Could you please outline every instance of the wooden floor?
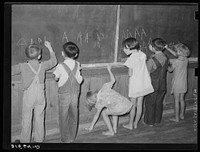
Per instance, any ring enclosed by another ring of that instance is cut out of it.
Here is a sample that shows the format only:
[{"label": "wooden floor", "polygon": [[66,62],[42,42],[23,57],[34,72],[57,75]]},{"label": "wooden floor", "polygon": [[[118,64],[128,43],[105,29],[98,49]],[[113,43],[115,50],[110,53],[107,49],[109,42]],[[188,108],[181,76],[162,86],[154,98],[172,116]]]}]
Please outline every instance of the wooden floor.
[{"label": "wooden floor", "polygon": [[[172,117],[172,114],[168,114],[167,116],[163,117],[162,123],[159,126],[153,127],[148,126],[143,124],[141,120],[139,124],[137,129],[129,130],[122,127],[123,126],[119,124],[117,133],[113,136],[108,136],[102,135],[103,131],[107,130],[106,126],[96,127],[93,131],[79,135],[77,137],[74,143],[161,143],[166,144],[170,143],[187,144],[196,144],[197,142],[197,111],[193,110],[191,110],[186,112],[185,119],[177,123],[170,120],[168,119]],[[60,134],[56,134],[46,138],[46,139],[45,143],[59,143],[60,141]]]}]

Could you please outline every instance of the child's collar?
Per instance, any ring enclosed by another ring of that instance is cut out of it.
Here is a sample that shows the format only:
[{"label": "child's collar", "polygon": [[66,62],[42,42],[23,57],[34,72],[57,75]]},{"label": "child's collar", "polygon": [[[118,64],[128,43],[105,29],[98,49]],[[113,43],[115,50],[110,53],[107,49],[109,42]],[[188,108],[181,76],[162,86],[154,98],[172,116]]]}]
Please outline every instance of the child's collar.
[{"label": "child's collar", "polygon": [[180,56],[176,59],[183,61],[186,60],[187,57]]},{"label": "child's collar", "polygon": [[37,60],[27,60],[27,63],[34,62],[38,62],[40,65],[41,61]]}]

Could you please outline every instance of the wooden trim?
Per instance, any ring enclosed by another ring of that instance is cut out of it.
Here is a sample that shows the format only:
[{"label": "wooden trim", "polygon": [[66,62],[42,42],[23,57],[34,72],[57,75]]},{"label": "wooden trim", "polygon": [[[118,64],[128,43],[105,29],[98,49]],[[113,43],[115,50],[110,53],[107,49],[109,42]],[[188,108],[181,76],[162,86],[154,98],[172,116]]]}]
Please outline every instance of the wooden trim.
[{"label": "wooden trim", "polygon": [[119,32],[119,28],[120,14],[120,5],[118,5],[117,8],[117,19],[116,28],[115,41],[115,46],[114,59],[114,63],[116,63],[117,62],[118,48]]}]

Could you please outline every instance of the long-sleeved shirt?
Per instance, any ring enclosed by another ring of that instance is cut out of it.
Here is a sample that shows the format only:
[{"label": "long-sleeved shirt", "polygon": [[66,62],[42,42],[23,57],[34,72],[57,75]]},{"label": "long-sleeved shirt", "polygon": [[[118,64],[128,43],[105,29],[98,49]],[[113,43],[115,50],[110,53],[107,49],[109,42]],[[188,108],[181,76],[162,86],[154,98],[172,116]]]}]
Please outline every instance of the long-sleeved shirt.
[{"label": "long-sleeved shirt", "polygon": [[[57,63],[57,59],[54,52],[51,52],[50,55],[50,59],[46,61],[40,62],[37,60],[31,60],[24,63],[20,63],[13,66],[12,67],[12,75],[14,75],[21,74],[22,78],[22,80],[23,88],[26,89],[29,87],[35,75],[33,72],[30,68],[27,62],[29,62],[31,64],[37,65],[41,64],[41,68],[39,74],[39,80],[41,84],[44,84],[45,80],[45,73],[48,69],[49,70],[54,67]],[[36,71],[38,70],[37,68]]]}]

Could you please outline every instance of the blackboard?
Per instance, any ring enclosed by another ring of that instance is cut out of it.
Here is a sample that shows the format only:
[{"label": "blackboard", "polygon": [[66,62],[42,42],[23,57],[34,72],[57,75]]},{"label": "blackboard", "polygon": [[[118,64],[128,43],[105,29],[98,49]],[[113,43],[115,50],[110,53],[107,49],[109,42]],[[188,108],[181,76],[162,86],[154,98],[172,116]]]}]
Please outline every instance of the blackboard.
[{"label": "blackboard", "polygon": [[126,56],[122,50],[121,45],[122,41],[127,38],[131,36],[135,37],[140,43],[141,48],[143,52],[147,54],[148,58],[151,54],[148,48],[148,46],[152,39],[159,37],[163,38],[170,46],[178,42],[182,42],[188,45],[191,51],[190,57],[198,57],[198,21],[194,18],[195,11],[199,10],[197,5],[120,5],[120,15],[119,34],[119,38],[118,49],[119,47],[118,56],[118,61],[122,61]]},{"label": "blackboard", "polygon": [[27,45],[34,42],[35,43],[40,44],[43,50],[43,55],[42,60],[45,60],[49,58],[49,54],[48,51],[43,44],[45,39],[51,42],[53,48],[56,53],[57,58],[60,63],[63,59],[61,55],[62,45],[66,42],[71,41],[76,43],[80,49],[79,57],[77,60],[85,64],[112,62],[114,61],[115,34],[116,20],[116,15],[117,5],[12,5],[12,65],[17,63],[26,61],[27,59],[24,53],[24,50]]}]

